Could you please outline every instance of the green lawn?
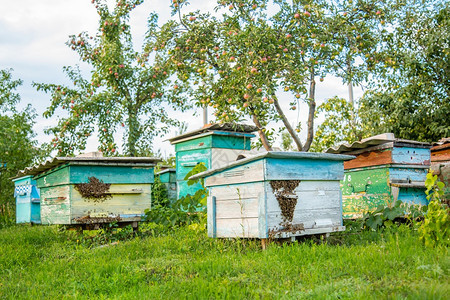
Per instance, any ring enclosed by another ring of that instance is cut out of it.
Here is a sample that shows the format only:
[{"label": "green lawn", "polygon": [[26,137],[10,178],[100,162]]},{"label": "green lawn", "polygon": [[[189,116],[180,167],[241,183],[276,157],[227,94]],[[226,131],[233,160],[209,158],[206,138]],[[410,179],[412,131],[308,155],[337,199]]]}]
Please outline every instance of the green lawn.
[{"label": "green lawn", "polygon": [[450,262],[447,248],[430,249],[420,245],[416,232],[406,227],[385,233],[365,232],[358,234],[343,234],[331,237],[328,243],[314,243],[310,241],[282,245],[272,244],[263,252],[256,241],[209,239],[201,232],[185,229],[159,236],[140,237],[108,247],[98,248],[84,246],[75,232],[60,231],[54,226],[16,226],[0,230],[0,299],[44,298],[49,299],[74,298],[112,299],[177,298],[281,298],[378,299],[382,298],[403,299],[448,299],[450,288],[449,276]]}]

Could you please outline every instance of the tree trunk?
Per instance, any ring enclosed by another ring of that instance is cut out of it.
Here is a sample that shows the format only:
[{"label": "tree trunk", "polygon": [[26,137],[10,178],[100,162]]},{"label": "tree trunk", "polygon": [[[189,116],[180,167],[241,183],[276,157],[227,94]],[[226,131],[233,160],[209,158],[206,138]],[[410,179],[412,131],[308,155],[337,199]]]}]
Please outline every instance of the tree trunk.
[{"label": "tree trunk", "polygon": [[297,147],[298,151],[303,151],[303,147],[301,142],[298,136],[288,120],[281,108],[278,101],[275,98],[274,101],[275,107],[285,126],[287,130],[293,139]]},{"label": "tree trunk", "polygon": [[272,151],[272,148],[265,134],[262,129],[262,127],[256,115],[254,115],[252,116],[254,124],[259,128],[258,133],[262,143],[266,151]]},{"label": "tree trunk", "polygon": [[316,106],[315,97],[315,88],[316,84],[315,79],[315,72],[314,67],[311,67],[310,83],[309,96],[309,113],[307,127],[307,139],[303,148],[305,152],[309,151],[309,149],[312,143],[314,136],[314,118]]},{"label": "tree trunk", "polygon": [[129,156],[133,157],[137,156],[137,152],[136,145],[138,134],[139,123],[136,117],[136,113],[134,112],[133,108],[129,107],[128,110],[128,133],[127,142],[128,154]]}]

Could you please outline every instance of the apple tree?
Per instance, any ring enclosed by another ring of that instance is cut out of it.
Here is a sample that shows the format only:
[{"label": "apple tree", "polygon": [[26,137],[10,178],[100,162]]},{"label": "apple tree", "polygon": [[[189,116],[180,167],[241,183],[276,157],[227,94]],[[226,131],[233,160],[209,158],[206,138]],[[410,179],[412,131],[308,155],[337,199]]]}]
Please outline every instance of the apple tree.
[{"label": "apple tree", "polygon": [[37,147],[37,141],[34,140],[35,134],[33,130],[34,119],[36,115],[30,104],[20,112],[16,107],[20,100],[20,95],[15,91],[23,82],[19,79],[13,79],[10,69],[4,69],[0,71],[0,172],[0,227],[14,222],[14,185],[10,178],[16,175],[18,171],[32,165],[35,162],[41,158],[45,157],[45,153]]},{"label": "apple tree", "polygon": [[171,126],[176,126],[180,123],[169,115],[168,108],[184,110],[189,106],[177,97],[178,89],[165,90],[167,86],[172,86],[170,68],[155,55],[153,49],[146,46],[152,43],[158,30],[156,14],[151,14],[148,20],[147,33],[144,38],[144,45],[141,51],[135,50],[129,24],[130,12],[144,0],[116,0],[111,9],[104,0],[91,0],[99,16],[99,25],[95,36],[85,32],[70,37],[67,43],[90,68],[90,76],[85,76],[78,66],[63,68],[66,74],[73,83],[73,87],[56,84],[35,83],[36,88],[51,94],[51,103],[43,116],[50,118],[60,114],[61,110],[66,113],[58,119],[58,124],[48,129],[47,133],[55,135],[51,143],[60,155],[69,155],[78,150],[84,150],[89,137],[96,131],[100,144],[99,149],[107,155],[117,154],[117,141],[115,136],[123,132],[123,144],[124,154],[132,156],[147,155],[152,149],[152,141],[154,137],[166,133]]},{"label": "apple tree", "polygon": [[[258,128],[262,144],[267,150],[271,149],[273,133],[265,128],[271,122],[281,121],[287,131],[291,135],[298,151],[306,151],[310,148],[314,133],[315,83],[317,78],[323,78],[329,69],[327,60],[330,55],[326,43],[323,24],[325,2],[317,1],[275,1],[269,9],[274,12],[269,18],[268,13],[269,1],[219,1],[217,9],[226,11],[220,18],[198,12],[182,15],[181,10],[187,3],[181,0],[174,0],[172,5],[173,13],[179,15],[179,22],[172,21],[164,25],[154,46],[166,45],[167,60],[175,71],[185,90],[200,106],[207,105],[213,107],[218,121],[238,121],[250,117]],[[301,100],[308,104],[309,112],[306,143],[302,143],[297,132],[301,128],[300,124],[291,124],[287,117],[278,97],[281,89],[292,98],[287,109],[296,110]]]}]

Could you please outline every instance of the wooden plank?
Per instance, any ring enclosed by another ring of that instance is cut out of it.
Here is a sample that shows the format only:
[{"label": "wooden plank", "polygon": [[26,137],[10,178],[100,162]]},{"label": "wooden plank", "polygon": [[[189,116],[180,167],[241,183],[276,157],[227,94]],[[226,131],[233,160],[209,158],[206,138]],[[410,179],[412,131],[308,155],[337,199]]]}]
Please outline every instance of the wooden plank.
[{"label": "wooden plank", "polygon": [[300,158],[296,159],[266,158],[265,180],[293,180],[291,179],[299,180],[340,180],[343,178],[344,174],[343,162],[337,160],[315,159]]},{"label": "wooden plank", "polygon": [[245,238],[259,238],[258,231],[258,218],[247,218],[243,220],[240,218],[235,219],[217,219],[217,231],[216,236],[220,238],[232,238],[236,237]]},{"label": "wooden plank", "polygon": [[390,168],[389,169],[389,177],[390,181],[395,182],[401,182],[399,181],[408,182],[423,182],[426,180],[426,176],[428,172],[428,169],[416,168],[398,168],[392,167]]},{"label": "wooden plank", "polygon": [[212,153],[211,160],[211,169],[219,168],[228,164],[235,161],[240,154],[244,154],[250,152],[246,150],[236,149],[229,149],[217,148],[213,148],[211,152]]},{"label": "wooden plank", "polygon": [[145,184],[154,182],[154,167],[134,167],[102,166],[84,166],[78,165],[76,166],[70,166],[70,182],[73,184],[88,182],[88,178],[93,176],[107,183],[114,184],[125,184],[129,183],[136,184]]},{"label": "wooden plank", "polygon": [[175,151],[177,152],[193,150],[204,149],[211,148],[212,144],[212,135],[210,134],[208,135],[190,139],[183,142],[178,142],[180,143],[175,144]]},{"label": "wooden plank", "polygon": [[71,210],[70,203],[70,185],[60,185],[62,186],[49,187],[41,188],[41,224],[70,224],[70,214]]},{"label": "wooden plank", "polygon": [[405,203],[419,205],[426,205],[428,204],[428,200],[426,199],[425,188],[414,188],[400,187],[399,195],[398,196],[398,200],[399,200]]},{"label": "wooden plank", "polygon": [[204,163],[207,168],[210,168],[211,156],[211,149],[200,149],[198,150],[194,150],[178,152],[176,154],[176,175],[177,181],[181,181],[185,179],[186,174],[192,170],[193,166],[201,162]]},{"label": "wooden plank", "polygon": [[392,159],[393,163],[404,164],[430,165],[431,155],[430,149],[417,148],[407,147],[394,147],[392,154]]},{"label": "wooden plank", "polygon": [[366,167],[370,166],[374,166],[392,163],[392,149],[382,149],[384,150],[379,150],[361,153],[355,159],[344,162],[344,169],[346,170],[356,168]]},{"label": "wooden plank", "polygon": [[450,148],[445,148],[447,149],[437,150],[433,150],[432,148],[431,155],[431,162],[446,162],[450,161]]},{"label": "wooden plank", "polygon": [[70,176],[69,172],[70,170],[68,165],[64,165],[54,169],[41,174],[35,177],[36,179],[36,184],[38,188],[45,187],[61,185],[68,184],[70,183]]},{"label": "wooden plank", "polygon": [[145,209],[151,209],[151,184],[141,184],[139,185],[111,185],[111,190],[123,190],[138,189],[142,190],[142,193],[136,194],[113,194],[112,197],[103,201],[97,202],[83,198],[77,190],[72,185],[71,192],[72,196],[71,203],[71,219],[90,215],[91,217],[96,216],[121,215],[119,216],[128,215],[139,215],[144,214]]},{"label": "wooden plank", "polygon": [[[339,209],[333,208],[320,208],[322,209],[310,210],[296,210],[292,222],[293,225],[302,224],[305,229],[312,228],[316,225],[316,221],[325,220],[330,220],[333,226],[342,225],[342,215]],[[282,227],[283,220],[280,212],[274,211],[272,212],[268,212],[267,217],[267,226],[269,231],[272,230],[279,231]]]},{"label": "wooden plank", "polygon": [[[250,150],[251,139],[250,137],[229,135],[228,136],[224,135],[218,135],[214,134],[212,137],[212,147],[215,148],[224,148],[228,149],[245,150]],[[232,134],[234,133],[229,132]]]},{"label": "wooden plank", "polygon": [[218,173],[213,176],[206,177],[205,184],[207,187],[219,185],[224,185],[262,181],[264,180],[264,171],[263,160],[257,160],[244,165],[240,165],[233,168],[227,169]]},{"label": "wooden plank", "polygon": [[[299,185],[294,191],[298,198],[293,217],[292,224],[303,224],[304,228],[313,228],[318,220],[330,220],[333,225],[341,225],[342,221],[341,202],[341,194],[338,181],[301,181]],[[267,201],[267,226],[268,230],[280,230],[280,225],[283,221],[282,213],[277,200],[274,195],[270,183],[265,186]]]}]

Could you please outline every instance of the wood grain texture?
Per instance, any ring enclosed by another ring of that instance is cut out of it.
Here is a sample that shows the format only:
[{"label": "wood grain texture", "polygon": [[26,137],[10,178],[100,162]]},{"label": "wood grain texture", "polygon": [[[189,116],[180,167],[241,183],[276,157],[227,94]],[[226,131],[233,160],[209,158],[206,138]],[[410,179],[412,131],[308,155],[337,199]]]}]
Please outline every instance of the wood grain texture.
[{"label": "wood grain texture", "polygon": [[252,183],[217,186],[209,188],[210,193],[208,197],[208,235],[211,237],[259,237],[258,216],[259,218],[259,201],[263,198],[264,192],[264,185],[262,181]]},{"label": "wood grain texture", "polygon": [[449,162],[450,160],[450,148],[444,148],[446,149],[438,150],[434,150],[434,152],[432,148],[431,155],[431,162]]},{"label": "wood grain texture", "polygon": [[212,148],[212,152],[211,165],[211,169],[213,169],[221,167],[226,165],[232,162],[236,161],[236,159],[240,154],[244,154],[249,152],[247,150],[237,149]]},{"label": "wood grain texture", "polygon": [[88,178],[93,176],[106,183],[115,184],[125,184],[129,183],[138,184],[149,184],[154,182],[154,167],[136,167],[114,166],[80,166],[70,166],[70,184],[84,183],[88,182]]},{"label": "wood grain texture", "polygon": [[70,199],[70,185],[63,185],[61,186],[51,187],[47,187],[41,188],[41,224],[70,224],[70,216],[71,212]]},{"label": "wood grain texture", "polygon": [[[298,197],[293,216],[292,224],[303,224],[305,228],[313,228],[318,220],[329,220],[334,225],[342,225],[341,198],[341,194],[339,181],[302,181],[294,191]],[[270,184],[266,181],[267,213],[267,228],[270,230],[278,230],[283,220],[278,201],[275,197]]]},{"label": "wood grain texture", "polygon": [[205,184],[207,187],[219,185],[238,184],[243,183],[263,181],[264,179],[264,160],[257,160],[259,161],[254,161],[247,164],[224,170],[212,176],[206,177]]},{"label": "wood grain texture", "polygon": [[[151,208],[151,184],[130,185],[124,184],[117,185],[113,184],[110,188],[110,191],[114,191],[112,197],[100,202],[95,202],[91,200],[83,198],[73,185],[71,188],[71,219],[82,217],[90,215],[92,217],[117,216],[121,216],[122,221],[127,221],[125,215],[143,215],[145,210]],[[128,194],[130,193],[121,194],[120,191],[128,191],[134,189],[140,189],[142,192],[138,194]]]},{"label": "wood grain texture", "polygon": [[358,155],[355,159],[344,162],[344,169],[346,170],[356,168],[366,167],[370,166],[374,166],[392,163],[392,149],[384,149],[382,150],[378,150],[367,152],[362,153]]},{"label": "wood grain texture", "polygon": [[423,149],[424,148],[401,147],[395,147],[392,151],[392,159],[393,163],[402,164],[426,165],[430,165],[431,156],[431,152],[429,148]]},{"label": "wood grain texture", "polygon": [[266,158],[265,176],[265,180],[325,180],[341,180],[344,175],[343,162],[337,160],[315,159],[309,159],[305,158],[295,159],[271,158]]}]

